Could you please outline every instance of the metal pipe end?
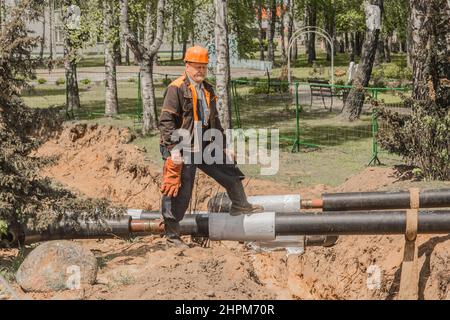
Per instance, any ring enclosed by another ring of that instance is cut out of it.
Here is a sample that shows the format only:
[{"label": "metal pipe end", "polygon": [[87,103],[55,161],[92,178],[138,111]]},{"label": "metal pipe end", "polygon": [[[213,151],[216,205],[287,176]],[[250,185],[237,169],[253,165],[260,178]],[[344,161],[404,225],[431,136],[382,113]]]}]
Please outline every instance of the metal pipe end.
[{"label": "metal pipe end", "polygon": [[321,199],[306,199],[301,201],[301,208],[304,209],[319,209],[323,208],[323,200]]}]

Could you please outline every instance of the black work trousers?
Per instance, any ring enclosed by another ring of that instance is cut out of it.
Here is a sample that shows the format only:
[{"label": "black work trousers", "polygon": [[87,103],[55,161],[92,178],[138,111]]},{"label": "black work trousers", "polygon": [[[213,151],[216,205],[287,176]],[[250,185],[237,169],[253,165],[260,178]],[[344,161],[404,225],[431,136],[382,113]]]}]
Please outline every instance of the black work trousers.
[{"label": "black work trousers", "polygon": [[227,164],[183,164],[181,184],[177,197],[170,197],[163,195],[162,200],[161,208],[164,219],[166,221],[178,222],[182,220],[189,206],[195,179],[196,170],[199,169],[219,183],[223,187],[225,188],[232,203],[239,206],[244,207],[248,205],[247,199],[242,182],[242,177],[240,174],[240,170],[235,167],[235,165]]}]

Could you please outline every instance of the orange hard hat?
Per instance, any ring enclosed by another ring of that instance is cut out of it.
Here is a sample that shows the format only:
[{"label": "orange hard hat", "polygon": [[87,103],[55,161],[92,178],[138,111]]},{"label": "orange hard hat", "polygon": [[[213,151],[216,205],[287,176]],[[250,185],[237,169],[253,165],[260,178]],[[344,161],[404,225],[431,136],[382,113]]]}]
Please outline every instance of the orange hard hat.
[{"label": "orange hard hat", "polygon": [[185,54],[184,62],[189,62],[207,64],[209,63],[208,55],[208,51],[204,47],[198,46],[194,46],[189,48],[188,48]]}]

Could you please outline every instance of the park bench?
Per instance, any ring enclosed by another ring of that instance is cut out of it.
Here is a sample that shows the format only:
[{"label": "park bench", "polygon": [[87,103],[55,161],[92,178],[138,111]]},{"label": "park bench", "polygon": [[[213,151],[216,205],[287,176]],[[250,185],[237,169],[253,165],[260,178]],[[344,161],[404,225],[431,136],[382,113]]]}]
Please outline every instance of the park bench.
[{"label": "park bench", "polygon": [[310,108],[312,108],[314,97],[318,97],[321,98],[325,109],[327,108],[325,101],[325,98],[330,98],[331,101],[330,106],[330,112],[333,108],[333,97],[337,97],[343,100],[343,109],[345,106],[346,100],[349,92],[348,88],[337,90],[331,86],[328,80],[312,79],[308,79],[308,83],[310,87],[311,98],[310,103]]}]

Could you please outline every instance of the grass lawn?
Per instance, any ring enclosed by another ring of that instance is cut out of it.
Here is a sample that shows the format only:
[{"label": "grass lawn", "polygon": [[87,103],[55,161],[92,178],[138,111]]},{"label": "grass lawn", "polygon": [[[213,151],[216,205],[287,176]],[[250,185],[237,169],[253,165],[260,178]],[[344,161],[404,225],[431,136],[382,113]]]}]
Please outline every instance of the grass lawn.
[{"label": "grass lawn", "polygon": [[[43,84],[37,84],[32,92],[25,92],[22,96],[26,104],[32,107],[39,108],[44,108],[56,105],[64,105],[66,97],[65,94],[65,85]],[[103,82],[94,82],[87,85],[79,84],[79,88],[81,105],[82,110],[88,112],[104,114],[105,105],[105,88]],[[122,114],[137,114],[138,90],[137,82],[120,81],[118,83],[119,112]],[[157,85],[155,90],[158,105],[160,106],[164,89],[161,85]]]}]

